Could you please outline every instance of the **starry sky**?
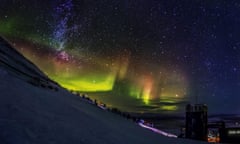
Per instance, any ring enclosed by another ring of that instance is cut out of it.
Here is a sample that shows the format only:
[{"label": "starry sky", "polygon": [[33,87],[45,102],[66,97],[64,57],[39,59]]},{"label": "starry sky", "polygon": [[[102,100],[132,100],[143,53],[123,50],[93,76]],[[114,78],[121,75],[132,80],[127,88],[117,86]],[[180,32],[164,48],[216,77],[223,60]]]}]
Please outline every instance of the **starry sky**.
[{"label": "starry sky", "polygon": [[184,108],[187,103],[208,103],[209,113],[240,113],[239,103],[240,99],[240,27],[240,1],[236,0],[123,0],[55,0],[47,1],[31,0],[27,1],[17,0],[1,0],[0,11],[0,34],[8,39],[17,49],[38,66],[51,78],[59,83],[64,87],[68,89],[86,93],[92,98],[105,103],[110,106],[117,107],[125,111],[147,113],[184,113]]}]

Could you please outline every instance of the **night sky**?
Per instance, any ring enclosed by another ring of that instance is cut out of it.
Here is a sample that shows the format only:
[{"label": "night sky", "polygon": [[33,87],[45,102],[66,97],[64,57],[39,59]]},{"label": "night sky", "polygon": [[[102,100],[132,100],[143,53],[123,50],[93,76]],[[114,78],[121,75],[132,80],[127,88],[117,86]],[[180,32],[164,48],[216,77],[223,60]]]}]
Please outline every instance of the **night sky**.
[{"label": "night sky", "polygon": [[208,103],[209,113],[240,113],[240,1],[236,0],[138,0],[55,0],[48,1],[32,0],[25,1],[19,0],[1,0],[0,9],[0,34],[8,39],[15,47],[44,71],[48,76],[68,89],[87,93],[90,97],[125,111],[153,113],[183,113],[186,103]]}]

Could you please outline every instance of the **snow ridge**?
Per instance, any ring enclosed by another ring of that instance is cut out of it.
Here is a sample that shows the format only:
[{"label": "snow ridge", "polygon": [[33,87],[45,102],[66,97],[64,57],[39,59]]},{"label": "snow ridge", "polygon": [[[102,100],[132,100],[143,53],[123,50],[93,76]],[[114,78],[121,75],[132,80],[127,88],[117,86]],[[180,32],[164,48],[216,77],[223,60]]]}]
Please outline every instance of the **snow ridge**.
[{"label": "snow ridge", "polygon": [[90,104],[80,97],[75,96],[59,86],[48,78],[33,64],[27,60],[10,45],[7,41],[0,37],[0,143],[3,144],[95,144],[97,143],[106,144],[183,144],[204,143],[196,141],[165,137],[146,129],[141,128],[139,125],[120,116],[101,109],[92,104]]}]

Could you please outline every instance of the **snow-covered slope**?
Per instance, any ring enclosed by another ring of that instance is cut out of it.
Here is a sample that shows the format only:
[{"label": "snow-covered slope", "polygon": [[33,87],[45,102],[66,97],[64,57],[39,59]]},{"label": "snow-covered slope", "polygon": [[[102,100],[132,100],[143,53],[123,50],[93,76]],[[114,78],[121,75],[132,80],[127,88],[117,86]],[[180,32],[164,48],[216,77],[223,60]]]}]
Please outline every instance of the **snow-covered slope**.
[{"label": "snow-covered slope", "polygon": [[0,37],[0,144],[15,144],[98,144],[168,144],[185,144],[202,143],[200,142],[174,138],[170,138],[162,136],[140,127],[135,123],[120,116],[101,109],[88,103],[81,98],[73,95],[66,91],[50,80],[35,66],[16,51],[4,40]]}]

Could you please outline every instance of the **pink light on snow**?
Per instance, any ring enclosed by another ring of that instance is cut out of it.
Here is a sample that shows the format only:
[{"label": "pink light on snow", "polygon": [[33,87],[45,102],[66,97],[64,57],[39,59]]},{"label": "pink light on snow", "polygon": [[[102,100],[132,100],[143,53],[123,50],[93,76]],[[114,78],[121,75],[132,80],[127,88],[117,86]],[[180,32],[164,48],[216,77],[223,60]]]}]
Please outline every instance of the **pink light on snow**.
[{"label": "pink light on snow", "polygon": [[145,125],[142,123],[137,123],[142,127],[148,129],[156,133],[160,134],[164,136],[177,138],[177,136],[173,134],[168,133],[155,128]]}]

